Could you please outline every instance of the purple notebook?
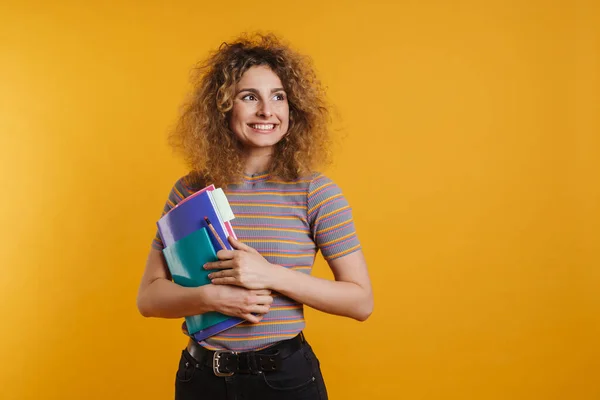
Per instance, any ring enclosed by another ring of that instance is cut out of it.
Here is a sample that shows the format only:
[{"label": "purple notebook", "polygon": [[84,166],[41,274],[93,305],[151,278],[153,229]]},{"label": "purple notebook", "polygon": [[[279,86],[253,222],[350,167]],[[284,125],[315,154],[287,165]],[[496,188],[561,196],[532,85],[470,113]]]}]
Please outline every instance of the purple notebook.
[{"label": "purple notebook", "polygon": [[[210,198],[209,191],[205,191],[189,197],[172,209],[157,222],[159,233],[165,247],[170,245],[196,231],[203,228],[208,228],[204,218],[208,217],[220,238],[221,238],[227,249],[231,250],[232,248],[227,239],[228,234],[223,227],[223,223]],[[216,238],[211,236],[211,240],[215,249],[221,250],[221,246]]]}]

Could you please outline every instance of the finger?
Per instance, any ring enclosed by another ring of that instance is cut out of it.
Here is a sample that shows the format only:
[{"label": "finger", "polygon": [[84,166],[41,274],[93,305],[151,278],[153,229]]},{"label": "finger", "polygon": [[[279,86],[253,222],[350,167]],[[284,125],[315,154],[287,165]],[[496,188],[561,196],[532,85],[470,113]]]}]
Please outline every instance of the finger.
[{"label": "finger", "polygon": [[236,263],[232,260],[225,260],[223,261],[219,261],[211,262],[204,264],[204,268],[208,270],[215,269],[224,269],[228,268],[229,269],[234,267]]},{"label": "finger", "polygon": [[228,239],[230,243],[234,249],[249,252],[254,252],[257,251],[253,248],[249,246],[234,238],[232,237],[234,236],[229,236]]},{"label": "finger", "polygon": [[218,270],[209,274],[208,273],[208,278],[212,280],[213,279],[223,278],[230,277],[236,277],[239,275],[237,270],[232,269],[226,269],[224,270]]},{"label": "finger", "polygon": [[256,316],[252,314],[245,314],[241,317],[248,321],[252,323],[256,323],[260,322],[263,318],[263,315],[260,315]]},{"label": "finger", "polygon": [[235,252],[234,250],[221,250],[216,253],[219,260],[224,260],[233,259]]},{"label": "finger", "polygon": [[232,277],[226,277],[224,278],[219,278],[213,279],[212,278],[211,283],[217,285],[231,285],[243,287],[237,280],[236,278]]},{"label": "finger", "polygon": [[270,296],[256,296],[255,301],[256,304],[263,305],[271,305],[273,302],[273,298]]},{"label": "finger", "polygon": [[251,290],[251,293],[255,295],[271,295],[271,290],[267,289],[253,289],[255,290]]},{"label": "finger", "polygon": [[248,309],[251,313],[256,314],[265,314],[269,312],[270,308],[270,306],[266,305],[255,305],[248,307]]}]

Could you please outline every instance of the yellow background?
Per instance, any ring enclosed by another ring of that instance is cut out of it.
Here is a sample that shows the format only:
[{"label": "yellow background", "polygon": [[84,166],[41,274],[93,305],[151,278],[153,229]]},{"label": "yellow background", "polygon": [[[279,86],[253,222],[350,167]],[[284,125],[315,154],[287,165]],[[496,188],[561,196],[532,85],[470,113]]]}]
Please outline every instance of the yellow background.
[{"label": "yellow background", "polygon": [[[374,284],[376,307],[371,319],[364,324],[308,310],[307,336],[320,356],[331,399],[600,399],[600,210],[600,95],[600,10],[596,1],[382,1],[344,2],[228,1],[220,5],[197,1],[93,2],[20,0],[0,4],[0,166],[1,170],[0,399],[172,399],[175,368],[186,338],[179,332],[180,320],[143,319],[134,305],[138,284],[158,218],[171,185],[186,169],[165,142],[188,86],[189,70],[211,50],[245,30],[272,30],[311,55],[336,107],[336,164],[326,172],[342,187],[351,204]],[[317,262],[316,275],[331,276],[324,262]]]}]

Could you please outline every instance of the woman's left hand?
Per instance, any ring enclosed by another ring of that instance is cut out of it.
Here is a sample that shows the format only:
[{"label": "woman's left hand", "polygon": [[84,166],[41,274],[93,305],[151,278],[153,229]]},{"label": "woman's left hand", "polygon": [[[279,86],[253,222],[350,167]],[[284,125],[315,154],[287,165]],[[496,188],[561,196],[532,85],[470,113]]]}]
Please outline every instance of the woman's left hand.
[{"label": "woman's left hand", "polygon": [[255,249],[246,245],[230,236],[229,241],[235,250],[221,250],[216,254],[220,261],[205,263],[204,268],[208,270],[218,270],[207,275],[215,285],[223,284],[234,285],[250,289],[270,289],[277,267],[269,262]]}]

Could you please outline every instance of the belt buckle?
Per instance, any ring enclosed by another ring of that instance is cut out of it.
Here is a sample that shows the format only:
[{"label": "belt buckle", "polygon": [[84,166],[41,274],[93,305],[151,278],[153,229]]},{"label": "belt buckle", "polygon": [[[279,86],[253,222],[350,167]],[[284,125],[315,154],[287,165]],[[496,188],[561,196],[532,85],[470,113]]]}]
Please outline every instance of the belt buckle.
[{"label": "belt buckle", "polygon": [[221,354],[225,353],[236,354],[237,354],[237,352],[233,352],[221,350],[217,350],[214,352],[213,359],[213,370],[214,374],[218,377],[228,377],[234,375],[234,372],[221,372],[220,369],[220,362]]}]

